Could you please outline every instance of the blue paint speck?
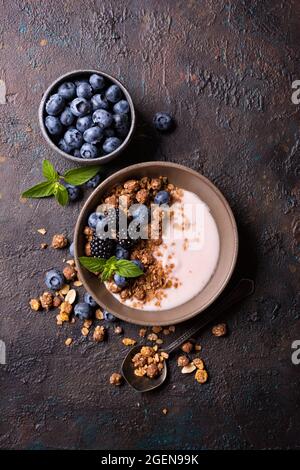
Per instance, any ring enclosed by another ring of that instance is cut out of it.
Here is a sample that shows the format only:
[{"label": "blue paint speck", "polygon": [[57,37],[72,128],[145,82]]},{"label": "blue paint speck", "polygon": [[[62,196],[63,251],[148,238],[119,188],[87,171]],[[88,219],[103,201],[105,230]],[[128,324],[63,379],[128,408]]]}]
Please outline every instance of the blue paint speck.
[{"label": "blue paint speck", "polygon": [[26,24],[22,23],[21,23],[19,27],[19,31],[21,34],[25,34],[27,32],[27,28]]}]

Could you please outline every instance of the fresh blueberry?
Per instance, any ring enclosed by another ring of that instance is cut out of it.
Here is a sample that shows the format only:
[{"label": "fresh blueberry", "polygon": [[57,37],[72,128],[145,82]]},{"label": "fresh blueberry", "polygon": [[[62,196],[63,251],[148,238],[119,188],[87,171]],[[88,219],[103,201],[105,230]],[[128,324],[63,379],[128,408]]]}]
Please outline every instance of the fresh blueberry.
[{"label": "fresh blueberry", "polygon": [[69,252],[72,257],[74,257],[74,253],[75,255],[74,250],[74,242],[72,242],[69,247]]},{"label": "fresh blueberry", "polygon": [[174,124],[173,118],[167,113],[163,113],[159,112],[160,113],[156,113],[153,119],[154,124],[157,130],[162,131],[167,131],[171,130]]},{"label": "fresh blueberry", "polygon": [[74,314],[82,320],[86,320],[91,318],[93,315],[93,310],[91,306],[87,303],[83,302],[75,305],[74,310]]},{"label": "fresh blueberry", "polygon": [[96,94],[91,98],[91,102],[93,110],[102,109],[108,110],[109,108],[109,104],[104,94]]},{"label": "fresh blueberry", "polygon": [[91,159],[96,158],[99,156],[97,147],[95,145],[88,143],[84,143],[86,144],[83,144],[80,150],[81,157],[84,159]]},{"label": "fresh blueberry", "polygon": [[92,116],[93,122],[99,126],[99,127],[104,128],[110,127],[113,121],[113,115],[109,112],[103,109],[97,109],[93,114]]},{"label": "fresh blueberry", "polygon": [[83,140],[82,135],[76,128],[72,128],[67,130],[64,136],[64,139],[67,144],[68,145],[73,149],[82,147],[81,146]]},{"label": "fresh blueberry", "polygon": [[116,273],[115,275],[114,273],[114,280],[115,284],[119,287],[125,287],[127,285],[127,281],[125,277],[121,276],[120,275]]},{"label": "fresh blueberry", "polygon": [[139,260],[130,260],[143,271],[144,271],[144,267],[143,263]]},{"label": "fresh blueberry", "polygon": [[97,74],[92,74],[89,79],[89,82],[93,89],[95,90],[99,90],[103,89],[105,85],[105,81],[104,77]]},{"label": "fresh blueberry", "polygon": [[77,87],[76,89],[76,93],[78,97],[82,97],[86,99],[90,99],[93,93],[93,92],[92,88],[90,84],[86,82],[81,82]]},{"label": "fresh blueberry", "polygon": [[168,204],[170,199],[170,195],[168,191],[159,191],[154,198],[154,203],[159,205],[164,204]]},{"label": "fresh blueberry", "polygon": [[58,94],[55,94],[51,96],[50,97],[46,104],[46,112],[50,115],[56,116],[57,115],[62,111],[65,105],[65,101],[63,97]]},{"label": "fresh blueberry", "polygon": [[119,136],[124,137],[128,134],[129,130],[129,122],[128,115],[124,114],[114,114],[113,117],[114,126]]},{"label": "fresh blueberry", "polygon": [[90,307],[94,308],[98,306],[97,302],[96,302],[90,294],[86,292],[84,295],[84,302],[89,305],[90,305]]},{"label": "fresh blueberry", "polygon": [[104,216],[104,215],[100,213],[95,212],[91,214],[90,215],[88,219],[88,224],[90,228],[95,229],[96,229],[97,225],[99,221],[103,220]]},{"label": "fresh blueberry", "polygon": [[116,103],[121,100],[122,96],[122,92],[119,86],[117,85],[111,85],[106,91],[106,97],[110,102],[115,103]]},{"label": "fresh blueberry", "polygon": [[75,117],[71,111],[69,107],[66,107],[65,109],[60,116],[60,121],[63,125],[67,126],[71,126],[73,124]]},{"label": "fresh blueberry", "polygon": [[105,129],[104,130],[104,136],[107,137],[113,137],[117,134],[115,134],[115,130],[112,128],[107,128]]},{"label": "fresh blueberry", "polygon": [[113,109],[114,113],[119,114],[125,114],[129,112],[130,106],[129,108],[129,103],[125,100],[120,100],[120,101],[116,103],[113,107]]},{"label": "fresh blueberry", "polygon": [[81,156],[80,149],[75,149],[72,151],[72,155],[77,158],[82,158]]},{"label": "fresh blueberry", "polygon": [[59,149],[66,153],[70,154],[72,152],[72,148],[67,144],[63,138],[58,142],[57,146],[58,144]]},{"label": "fresh blueberry", "polygon": [[65,186],[68,192],[69,198],[70,201],[74,202],[79,199],[80,195],[81,195],[81,191],[79,186],[75,186],[70,184],[65,184]]},{"label": "fresh blueberry", "polygon": [[56,290],[60,289],[64,284],[64,278],[63,274],[59,271],[55,269],[51,269],[50,271],[46,272],[45,277],[45,283],[47,287],[47,288],[51,289]]},{"label": "fresh blueberry", "polygon": [[82,97],[77,97],[79,98],[75,98],[70,104],[70,107],[71,111],[75,116],[80,117],[81,117],[89,113],[91,109],[91,106],[89,101]]},{"label": "fresh blueberry", "polygon": [[142,223],[148,222],[149,212],[147,206],[143,204],[137,204],[139,205],[134,205],[134,206],[130,212],[133,218],[134,219],[135,219]]},{"label": "fresh blueberry", "polygon": [[98,174],[95,175],[95,176],[85,183],[85,187],[89,189],[92,188],[92,189],[96,188],[99,184],[101,180],[101,176]]},{"label": "fresh blueberry", "polygon": [[58,94],[64,98],[64,99],[69,100],[73,99],[76,95],[76,88],[73,82],[64,82],[58,89]]},{"label": "fresh blueberry", "polygon": [[111,153],[117,149],[121,144],[122,142],[119,138],[115,137],[108,137],[104,142],[102,147],[105,153],[107,154]]},{"label": "fresh blueberry", "polygon": [[83,137],[85,141],[92,144],[96,144],[100,142],[102,140],[103,136],[103,130],[98,126],[93,126],[95,127],[91,127],[84,132]]},{"label": "fresh blueberry", "polygon": [[124,248],[121,246],[117,246],[115,253],[116,258],[119,259],[129,259],[129,251]]},{"label": "fresh blueberry", "polygon": [[81,133],[83,133],[89,128],[93,125],[93,121],[91,116],[89,115],[81,117],[77,118],[76,127]]},{"label": "fresh blueberry", "polygon": [[112,314],[106,310],[103,310],[103,317],[105,321],[112,322],[116,321],[116,317]]},{"label": "fresh blueberry", "polygon": [[45,125],[51,135],[58,135],[62,133],[63,127],[61,123],[59,118],[54,116],[47,116],[45,120]]}]

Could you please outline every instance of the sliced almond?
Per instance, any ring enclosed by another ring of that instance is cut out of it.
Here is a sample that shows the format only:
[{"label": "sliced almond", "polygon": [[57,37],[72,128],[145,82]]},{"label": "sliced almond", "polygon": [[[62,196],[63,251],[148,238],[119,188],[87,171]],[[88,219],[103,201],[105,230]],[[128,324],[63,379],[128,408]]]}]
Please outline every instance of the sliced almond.
[{"label": "sliced almond", "polygon": [[67,284],[65,284],[58,292],[58,294],[60,294],[64,296],[69,292],[70,288],[71,287]]},{"label": "sliced almond", "polygon": [[45,228],[41,228],[36,231],[42,235],[44,235],[48,232],[47,231]]},{"label": "sliced almond", "polygon": [[196,370],[196,366],[192,363],[188,364],[188,365],[183,367],[181,371],[184,374],[186,374],[194,372]]},{"label": "sliced almond", "polygon": [[82,282],[78,280],[74,282],[74,286],[77,287],[78,287],[82,286]]},{"label": "sliced almond", "polygon": [[65,301],[70,302],[68,303],[72,304],[74,303],[76,299],[77,293],[75,289],[70,289],[67,294],[65,298]]},{"label": "sliced almond", "polygon": [[66,263],[71,266],[74,266],[75,264],[75,263],[74,259],[69,259],[71,260],[67,260]]}]

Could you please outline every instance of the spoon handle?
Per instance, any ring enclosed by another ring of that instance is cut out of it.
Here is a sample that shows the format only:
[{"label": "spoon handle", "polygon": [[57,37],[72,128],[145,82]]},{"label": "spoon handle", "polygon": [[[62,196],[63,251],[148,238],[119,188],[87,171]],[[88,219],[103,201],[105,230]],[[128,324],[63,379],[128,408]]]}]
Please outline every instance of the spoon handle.
[{"label": "spoon handle", "polygon": [[235,304],[250,295],[254,292],[254,281],[249,279],[241,279],[235,287],[229,292],[227,296],[222,299],[215,307],[211,309],[206,313],[201,314],[201,315],[191,328],[186,331],[186,332],[171,343],[165,348],[163,348],[164,351],[170,353],[177,349],[180,345],[186,341],[194,335],[201,329],[234,305]]}]

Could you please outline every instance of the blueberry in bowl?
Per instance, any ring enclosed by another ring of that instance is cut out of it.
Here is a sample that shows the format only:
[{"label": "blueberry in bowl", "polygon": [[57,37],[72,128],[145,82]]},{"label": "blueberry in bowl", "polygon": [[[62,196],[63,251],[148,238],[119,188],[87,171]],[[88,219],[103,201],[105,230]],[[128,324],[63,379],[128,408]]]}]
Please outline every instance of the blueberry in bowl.
[{"label": "blueberry in bowl", "polygon": [[39,122],[44,137],[52,149],[65,158],[83,165],[91,165],[107,163],[119,155],[127,146],[131,139],[135,126],[135,111],[131,97],[125,86],[115,78],[103,72],[95,70],[79,70],[65,74],[52,83],[44,94],[39,107]]}]

